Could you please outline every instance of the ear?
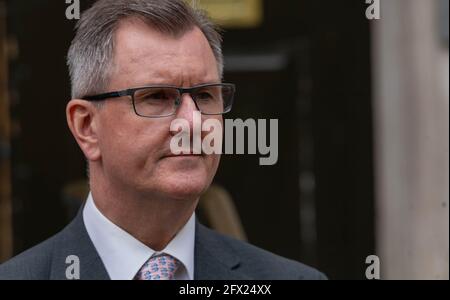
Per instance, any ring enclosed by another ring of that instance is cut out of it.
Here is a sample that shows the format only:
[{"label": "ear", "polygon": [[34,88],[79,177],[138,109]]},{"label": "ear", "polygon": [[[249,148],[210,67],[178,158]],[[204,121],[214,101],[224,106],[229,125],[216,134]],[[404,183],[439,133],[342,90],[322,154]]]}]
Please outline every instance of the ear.
[{"label": "ear", "polygon": [[73,99],[67,104],[66,111],[66,116],[69,127],[78,144],[86,157],[90,161],[94,161],[100,159],[101,155],[98,138],[98,109],[89,102],[84,100]]}]

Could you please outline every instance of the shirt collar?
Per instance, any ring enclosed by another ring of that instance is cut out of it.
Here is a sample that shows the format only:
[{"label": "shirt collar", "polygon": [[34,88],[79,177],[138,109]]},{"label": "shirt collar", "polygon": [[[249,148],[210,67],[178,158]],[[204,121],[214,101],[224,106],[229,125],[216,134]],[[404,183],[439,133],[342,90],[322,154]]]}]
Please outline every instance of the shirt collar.
[{"label": "shirt collar", "polygon": [[[142,266],[156,251],[147,246],[105,217],[96,206],[90,192],[83,210],[83,218],[88,233],[111,279],[115,279],[128,280],[133,279],[135,275]],[[194,254],[195,232],[195,213],[193,213],[189,220],[165,248],[157,253],[166,253],[178,259],[184,265],[185,271],[181,267],[174,278],[178,279],[188,279],[192,280],[194,277]]]}]

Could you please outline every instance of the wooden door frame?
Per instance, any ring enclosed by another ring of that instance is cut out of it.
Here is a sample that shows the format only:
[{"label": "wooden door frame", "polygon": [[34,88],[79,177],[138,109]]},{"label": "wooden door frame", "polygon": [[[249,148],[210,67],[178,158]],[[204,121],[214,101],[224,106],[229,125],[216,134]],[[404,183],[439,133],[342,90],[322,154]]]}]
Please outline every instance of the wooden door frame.
[{"label": "wooden door frame", "polygon": [[6,25],[6,1],[0,0],[0,262],[4,261],[12,256],[13,245],[12,234],[12,215],[11,192],[11,173],[10,150],[10,118],[8,92],[8,47]]}]

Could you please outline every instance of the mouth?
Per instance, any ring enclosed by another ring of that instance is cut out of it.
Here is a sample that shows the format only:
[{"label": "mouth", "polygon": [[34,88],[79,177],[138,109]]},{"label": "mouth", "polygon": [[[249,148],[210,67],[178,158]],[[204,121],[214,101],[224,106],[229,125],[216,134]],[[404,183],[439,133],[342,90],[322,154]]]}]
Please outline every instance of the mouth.
[{"label": "mouth", "polygon": [[163,157],[164,158],[187,158],[200,157],[204,156],[202,154],[198,154],[188,153],[189,154],[182,153],[184,154],[170,154]]}]

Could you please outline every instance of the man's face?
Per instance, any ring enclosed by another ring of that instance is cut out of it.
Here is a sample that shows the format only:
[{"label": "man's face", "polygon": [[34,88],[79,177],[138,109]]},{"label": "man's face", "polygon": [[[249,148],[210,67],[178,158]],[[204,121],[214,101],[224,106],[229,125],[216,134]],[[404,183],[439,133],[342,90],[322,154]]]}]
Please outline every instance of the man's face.
[{"label": "man's face", "polygon": [[[170,141],[175,133],[170,131],[170,122],[176,118],[185,118],[193,129],[193,113],[196,107],[190,95],[185,93],[175,116],[156,118],[144,118],[135,114],[129,97],[118,98],[109,100],[97,111],[99,119],[97,132],[100,154],[99,160],[105,176],[110,183],[135,192],[176,199],[196,199],[210,184],[217,169],[220,159],[220,155],[174,156],[170,150]],[[154,30],[141,21],[129,19],[121,23],[116,33],[115,40],[114,65],[108,90],[112,91],[149,85],[171,85],[187,87],[204,83],[218,83],[219,79],[216,60],[206,39],[198,27],[177,38],[170,37]],[[222,122],[222,116],[207,116]]]}]

